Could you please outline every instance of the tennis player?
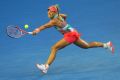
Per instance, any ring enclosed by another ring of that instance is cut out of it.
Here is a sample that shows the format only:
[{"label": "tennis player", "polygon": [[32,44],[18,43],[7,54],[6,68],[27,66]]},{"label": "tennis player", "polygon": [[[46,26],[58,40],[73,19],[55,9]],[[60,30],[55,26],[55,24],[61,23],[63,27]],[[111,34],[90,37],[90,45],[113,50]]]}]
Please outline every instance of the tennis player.
[{"label": "tennis player", "polygon": [[111,41],[107,42],[108,43],[96,42],[91,42],[89,43],[80,38],[81,34],[69,24],[66,21],[67,16],[65,14],[61,14],[59,13],[59,9],[58,5],[53,5],[49,7],[48,10],[48,16],[50,19],[51,20],[47,23],[37,28],[33,31],[33,35],[35,35],[45,29],[53,27],[57,30],[62,34],[63,34],[64,37],[55,44],[52,46],[50,54],[47,61],[45,62],[47,63],[41,64],[36,64],[37,68],[41,70],[43,73],[47,73],[48,70],[50,65],[52,64],[55,59],[57,51],[64,48],[65,47],[71,44],[73,44],[81,48],[86,49],[91,48],[95,48],[100,47],[108,49],[113,53],[114,53],[114,49]]}]

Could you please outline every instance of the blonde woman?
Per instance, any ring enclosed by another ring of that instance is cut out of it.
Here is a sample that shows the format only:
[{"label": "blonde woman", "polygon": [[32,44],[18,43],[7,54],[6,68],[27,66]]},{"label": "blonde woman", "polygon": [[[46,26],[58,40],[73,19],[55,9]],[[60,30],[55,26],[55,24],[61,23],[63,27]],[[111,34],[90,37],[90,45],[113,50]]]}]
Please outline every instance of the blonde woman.
[{"label": "blonde woman", "polygon": [[111,51],[112,51],[113,54],[114,50],[114,49],[112,45],[112,41],[111,43],[110,41],[106,43],[98,42],[91,42],[89,43],[80,38],[81,34],[80,36],[80,33],[69,24],[66,21],[67,16],[65,14],[61,14],[59,13],[59,9],[57,5],[53,5],[49,7],[48,10],[48,16],[50,19],[51,20],[47,23],[37,28],[33,31],[33,35],[35,35],[45,29],[53,27],[57,30],[62,34],[63,34],[64,37],[55,44],[52,46],[50,54],[47,61],[45,62],[47,63],[41,64],[36,64],[37,68],[41,70],[43,73],[47,73],[49,67],[53,62],[55,59],[57,51],[64,48],[65,47],[71,44],[73,44],[81,48],[85,49],[92,48],[101,47],[109,49]]}]

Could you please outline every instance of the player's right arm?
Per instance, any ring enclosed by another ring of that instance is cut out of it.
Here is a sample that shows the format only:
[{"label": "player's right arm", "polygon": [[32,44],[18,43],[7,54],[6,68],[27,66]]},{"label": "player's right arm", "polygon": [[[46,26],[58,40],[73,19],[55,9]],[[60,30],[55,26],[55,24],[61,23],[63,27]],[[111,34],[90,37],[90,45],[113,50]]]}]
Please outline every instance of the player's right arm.
[{"label": "player's right arm", "polygon": [[52,20],[47,23],[41,26],[40,26],[33,31],[33,35],[35,35],[43,30],[47,28],[51,28],[52,27],[56,24],[55,20]]}]

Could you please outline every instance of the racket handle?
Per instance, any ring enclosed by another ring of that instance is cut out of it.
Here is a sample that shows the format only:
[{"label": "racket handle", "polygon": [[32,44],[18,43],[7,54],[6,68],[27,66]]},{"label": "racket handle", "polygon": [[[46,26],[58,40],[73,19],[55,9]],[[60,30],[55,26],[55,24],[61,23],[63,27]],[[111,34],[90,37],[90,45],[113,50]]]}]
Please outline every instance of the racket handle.
[{"label": "racket handle", "polygon": [[32,32],[28,32],[28,34],[32,35],[34,33]]}]

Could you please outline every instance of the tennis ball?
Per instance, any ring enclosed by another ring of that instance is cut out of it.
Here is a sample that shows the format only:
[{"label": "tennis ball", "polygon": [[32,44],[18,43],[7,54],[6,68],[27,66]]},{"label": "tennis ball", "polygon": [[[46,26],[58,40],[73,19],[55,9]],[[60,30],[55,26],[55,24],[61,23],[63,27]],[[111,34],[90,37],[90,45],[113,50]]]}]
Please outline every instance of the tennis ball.
[{"label": "tennis ball", "polygon": [[28,29],[29,27],[28,23],[27,25],[26,23],[24,26],[25,29]]}]

